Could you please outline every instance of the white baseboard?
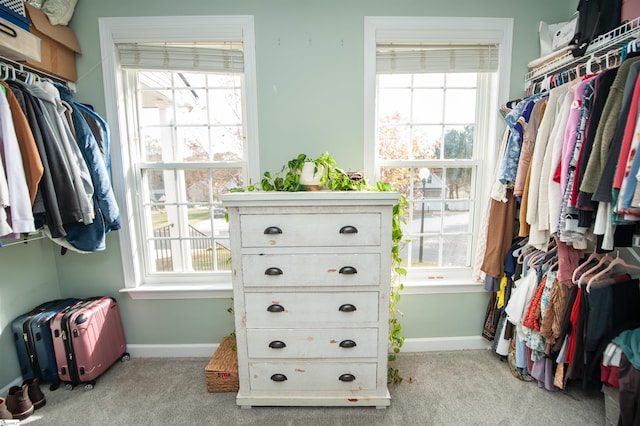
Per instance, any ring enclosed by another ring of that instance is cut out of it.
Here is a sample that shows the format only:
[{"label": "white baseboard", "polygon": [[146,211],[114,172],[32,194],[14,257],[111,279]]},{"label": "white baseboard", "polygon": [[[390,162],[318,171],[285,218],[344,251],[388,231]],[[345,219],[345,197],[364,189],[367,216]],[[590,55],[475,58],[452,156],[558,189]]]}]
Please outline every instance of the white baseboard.
[{"label": "white baseboard", "polygon": [[194,357],[211,358],[220,344],[176,344],[164,345],[142,344],[127,344],[127,350],[132,358],[177,358]]},{"label": "white baseboard", "polygon": [[443,351],[466,350],[490,349],[492,345],[483,338],[479,336],[462,336],[458,337],[421,338],[414,338],[406,339],[400,352],[422,352]]},{"label": "white baseboard", "polygon": [[[127,344],[127,350],[132,358],[211,358],[220,344],[185,344],[163,345],[141,344]],[[409,338],[405,340],[401,352],[423,352],[444,351],[490,349],[491,345],[483,338],[479,336],[462,336],[460,337],[422,338]],[[0,395],[7,395],[10,387],[23,384],[20,376],[0,390]]]}]

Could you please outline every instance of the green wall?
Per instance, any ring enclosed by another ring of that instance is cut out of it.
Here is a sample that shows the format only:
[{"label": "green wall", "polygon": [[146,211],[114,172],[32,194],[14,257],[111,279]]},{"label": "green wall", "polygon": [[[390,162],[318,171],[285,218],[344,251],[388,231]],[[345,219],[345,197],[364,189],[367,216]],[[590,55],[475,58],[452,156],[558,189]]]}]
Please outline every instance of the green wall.
[{"label": "green wall", "polygon": [[13,334],[11,328],[11,323],[14,318],[28,311],[44,301],[56,299],[61,297],[56,264],[56,247],[47,239],[31,240],[28,244],[21,243],[15,244],[7,240],[3,240],[8,246],[0,248],[0,389],[20,375],[20,370],[16,353]]},{"label": "green wall", "polygon": [[[470,16],[515,18],[510,93],[512,98],[522,96],[527,62],[539,56],[538,24],[541,19],[551,23],[566,20],[575,10],[576,1],[441,0],[326,0],[313,2],[296,0],[156,0],[152,1],[110,0],[82,0],[77,4],[71,24],[83,50],[77,61],[78,77],[76,99],[92,105],[102,116],[105,112],[98,32],[98,17],[166,15],[253,15],[255,20],[259,133],[261,171],[278,170],[287,159],[301,152],[315,155],[326,150],[346,169],[363,169],[364,110],[363,99],[363,16]],[[9,330],[11,318],[47,299],[62,296],[112,295],[119,300],[129,344],[185,344],[218,342],[233,329],[233,320],[227,312],[229,299],[163,300],[135,301],[119,292],[123,279],[118,238],[128,238],[115,232],[108,235],[106,252],[85,255],[70,252],[61,257],[58,247],[45,240],[24,246],[0,248],[0,331],[1,387],[20,375]],[[400,307],[406,337],[480,336],[488,295],[484,292],[463,294],[403,295]]]}]

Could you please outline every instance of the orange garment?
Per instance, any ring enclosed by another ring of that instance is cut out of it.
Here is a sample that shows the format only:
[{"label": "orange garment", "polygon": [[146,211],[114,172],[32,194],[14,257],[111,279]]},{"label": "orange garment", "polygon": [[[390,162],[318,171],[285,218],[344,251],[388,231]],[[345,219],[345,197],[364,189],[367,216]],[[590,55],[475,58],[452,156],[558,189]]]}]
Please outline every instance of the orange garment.
[{"label": "orange garment", "polygon": [[523,321],[523,326],[535,331],[540,331],[541,327],[541,322],[542,318],[541,311],[541,302],[543,293],[547,280],[547,275],[545,274],[542,278],[531,300]]},{"label": "orange garment", "polygon": [[34,137],[26,117],[20,106],[16,97],[10,88],[4,81],[0,81],[0,83],[5,89],[7,99],[11,113],[17,140],[20,150],[27,184],[32,207],[34,203],[38,186],[43,174],[44,170]]}]

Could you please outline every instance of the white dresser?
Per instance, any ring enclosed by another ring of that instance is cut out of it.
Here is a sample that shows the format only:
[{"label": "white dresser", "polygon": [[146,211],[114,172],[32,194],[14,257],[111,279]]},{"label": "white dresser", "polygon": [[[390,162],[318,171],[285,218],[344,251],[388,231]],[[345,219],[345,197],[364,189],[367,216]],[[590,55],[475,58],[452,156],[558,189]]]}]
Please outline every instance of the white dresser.
[{"label": "white dresser", "polygon": [[390,404],[387,380],[389,293],[391,274],[391,233],[392,209],[398,200],[398,194],[390,192],[332,191],[308,192],[257,192],[231,193],[221,197],[228,211],[231,243],[234,307],[240,385],[236,400],[239,406],[372,406],[383,408]]}]

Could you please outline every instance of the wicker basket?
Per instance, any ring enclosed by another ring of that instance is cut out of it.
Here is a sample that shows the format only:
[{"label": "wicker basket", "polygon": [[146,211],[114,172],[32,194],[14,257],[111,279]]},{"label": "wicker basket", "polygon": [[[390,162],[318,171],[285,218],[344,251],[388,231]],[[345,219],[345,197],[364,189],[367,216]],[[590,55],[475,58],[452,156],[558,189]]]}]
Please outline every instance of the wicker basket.
[{"label": "wicker basket", "polygon": [[239,389],[238,366],[236,346],[236,340],[232,337],[225,337],[206,367],[205,371],[207,387],[208,392],[237,392]]}]

